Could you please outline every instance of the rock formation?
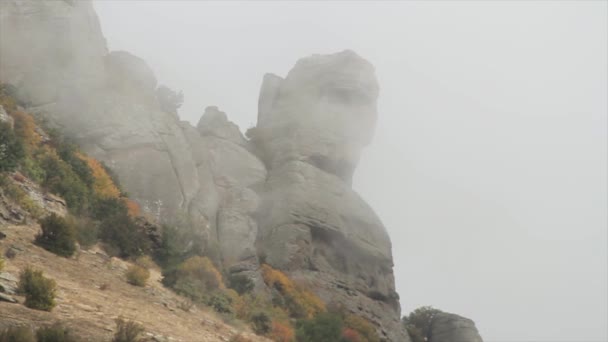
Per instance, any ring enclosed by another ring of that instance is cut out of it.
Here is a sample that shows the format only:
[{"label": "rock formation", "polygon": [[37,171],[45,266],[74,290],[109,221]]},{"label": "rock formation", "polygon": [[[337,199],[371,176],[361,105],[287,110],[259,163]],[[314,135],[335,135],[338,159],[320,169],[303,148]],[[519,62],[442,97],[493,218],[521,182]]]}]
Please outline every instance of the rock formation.
[{"label": "rock formation", "polygon": [[430,342],[483,342],[483,341],[477,330],[473,321],[467,318],[454,314],[441,312],[435,315],[433,318],[430,329]]},{"label": "rock formation", "polygon": [[90,1],[34,0],[3,0],[0,4],[0,80],[17,86],[20,96],[31,105],[29,110],[45,113],[52,123],[77,139],[87,153],[107,163],[119,175],[121,183],[146,212],[163,222],[185,217],[207,249],[230,273],[246,273],[254,279],[258,290],[264,290],[259,271],[260,262],[265,262],[306,283],[327,302],[335,302],[372,321],[387,341],[409,342],[409,338],[400,322],[399,297],[395,291],[390,239],[379,218],[350,186],[362,149],[372,141],[377,114],[376,101],[379,90],[372,65],[351,51],[328,55],[316,55],[300,60],[284,79],[270,74],[264,77],[259,99],[258,122],[245,139],[238,128],[217,107],[207,107],[196,128],[163,109],[156,97],[157,79],[143,60],[126,52],[108,52],[96,14]]}]

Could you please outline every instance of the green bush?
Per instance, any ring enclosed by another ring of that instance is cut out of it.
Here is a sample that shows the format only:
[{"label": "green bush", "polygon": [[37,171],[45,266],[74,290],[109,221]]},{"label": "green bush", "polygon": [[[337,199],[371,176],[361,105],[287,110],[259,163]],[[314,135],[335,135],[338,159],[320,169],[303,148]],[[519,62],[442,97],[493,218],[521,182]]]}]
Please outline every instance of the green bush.
[{"label": "green bush", "polygon": [[1,255],[0,257],[0,271],[2,271],[4,267],[4,263],[5,263],[4,259]]},{"label": "green bush", "polygon": [[141,325],[135,322],[131,321],[127,321],[122,318],[118,318],[115,320],[116,326],[116,331],[112,340],[112,342],[135,342],[139,341],[139,336],[143,333],[144,329]]},{"label": "green bush", "polygon": [[73,255],[76,250],[76,229],[73,220],[67,220],[53,213],[52,214],[43,219],[39,223],[42,231],[36,238],[35,242],[42,247],[51,252],[61,256],[68,257]]},{"label": "green bush", "polygon": [[0,122],[0,172],[5,171],[10,171],[14,169],[25,155],[23,146],[8,123],[4,122]]},{"label": "green bush", "polygon": [[44,277],[42,271],[29,268],[31,267],[27,267],[20,273],[20,277],[18,287],[19,292],[24,294],[26,298],[25,305],[29,308],[46,311],[51,311],[56,304],[55,302],[56,284],[54,280]]},{"label": "green bush", "polygon": [[148,253],[150,249],[150,240],[144,231],[140,229],[130,216],[126,214],[120,214],[105,218],[100,224],[100,228],[99,235],[100,239],[110,247],[115,250],[118,255],[123,258],[136,257]]},{"label": "green bush", "polygon": [[145,268],[138,265],[132,265],[127,269],[126,274],[126,278],[128,283],[135,286],[140,286],[142,287],[146,285],[146,283],[150,276],[150,272]]},{"label": "green bush", "polygon": [[0,342],[37,342],[33,332],[31,328],[23,326],[16,327],[12,326],[0,331]]},{"label": "green bush", "polygon": [[296,336],[298,342],[333,342],[340,341],[343,327],[343,323],[339,315],[328,313],[321,313],[314,318],[309,320],[299,320],[297,323]]},{"label": "green bush", "polygon": [[228,286],[234,290],[241,295],[251,292],[254,288],[254,283],[251,278],[245,275],[230,275],[228,278]]},{"label": "green bush", "polygon": [[207,303],[209,299],[209,294],[224,287],[221,274],[213,264],[210,259],[206,257],[195,256],[186,260],[174,268],[164,272],[163,282],[166,286],[171,287],[178,293],[183,295],[195,301]]},{"label": "green bush", "polygon": [[90,219],[86,217],[79,217],[74,219],[74,223],[76,231],[76,238],[81,247],[86,249],[97,243],[99,236],[99,223]]},{"label": "green bush", "polygon": [[76,339],[70,334],[70,330],[58,323],[51,326],[42,327],[36,331],[37,342],[76,342]]},{"label": "green bush", "polygon": [[270,316],[265,312],[255,312],[250,319],[252,328],[255,333],[259,335],[264,335],[270,332],[272,325],[272,320]]},{"label": "green bush", "polygon": [[215,310],[217,312],[223,314],[233,314],[234,312],[232,305],[232,298],[223,292],[221,291],[215,291],[209,298],[206,304]]},{"label": "green bush", "polygon": [[408,316],[404,316],[402,320],[404,326],[407,330],[413,342],[423,342],[427,340],[430,336],[430,329],[434,316],[442,311],[429,306],[425,306],[416,309],[409,314]]},{"label": "green bush", "polygon": [[90,190],[87,186],[67,163],[56,156],[52,154],[47,154],[41,157],[40,165],[45,171],[45,178],[42,185],[51,192],[56,194],[65,199],[69,209],[75,213],[81,213],[88,209],[89,205]]}]

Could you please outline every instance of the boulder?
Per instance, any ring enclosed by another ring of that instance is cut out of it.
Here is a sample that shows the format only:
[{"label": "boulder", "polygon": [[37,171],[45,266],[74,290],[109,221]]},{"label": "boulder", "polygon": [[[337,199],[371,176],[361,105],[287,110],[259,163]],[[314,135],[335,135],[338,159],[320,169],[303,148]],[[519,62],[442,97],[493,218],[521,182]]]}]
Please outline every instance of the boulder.
[{"label": "boulder", "polygon": [[429,342],[483,342],[483,341],[473,321],[472,320],[455,314],[440,312],[435,315],[431,323],[430,332],[430,337]]}]

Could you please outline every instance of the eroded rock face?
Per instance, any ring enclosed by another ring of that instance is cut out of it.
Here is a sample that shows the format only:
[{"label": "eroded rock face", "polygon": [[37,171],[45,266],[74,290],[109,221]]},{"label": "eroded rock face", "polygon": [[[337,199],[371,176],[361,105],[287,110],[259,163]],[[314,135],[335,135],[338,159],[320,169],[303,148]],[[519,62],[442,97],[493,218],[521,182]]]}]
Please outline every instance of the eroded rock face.
[{"label": "eroded rock face", "polygon": [[289,272],[291,276],[305,281],[329,302],[334,301],[374,322],[382,334],[391,341],[409,341],[399,322],[400,312],[398,296],[395,291],[390,240],[383,225],[374,212],[351,188],[350,182],[362,149],[372,139],[376,117],[376,101],[378,90],[373,67],[350,50],[332,55],[317,55],[300,60],[284,80],[274,75],[265,76],[260,96],[258,122],[253,139],[257,151],[269,167],[269,175],[262,192],[262,203],[258,213],[259,243],[266,256],[266,262],[275,267]]},{"label": "eroded rock face", "polygon": [[350,183],[362,149],[370,142],[373,135],[377,115],[376,102],[379,90],[372,65],[351,51],[345,51],[331,55],[316,55],[299,60],[284,80],[271,74],[265,77],[260,94],[257,133],[258,143],[268,164],[272,168],[279,166],[288,161],[297,160],[305,161]]},{"label": "eroded rock face", "polygon": [[430,342],[483,342],[473,321],[467,318],[454,314],[441,312],[434,316],[431,325]]}]

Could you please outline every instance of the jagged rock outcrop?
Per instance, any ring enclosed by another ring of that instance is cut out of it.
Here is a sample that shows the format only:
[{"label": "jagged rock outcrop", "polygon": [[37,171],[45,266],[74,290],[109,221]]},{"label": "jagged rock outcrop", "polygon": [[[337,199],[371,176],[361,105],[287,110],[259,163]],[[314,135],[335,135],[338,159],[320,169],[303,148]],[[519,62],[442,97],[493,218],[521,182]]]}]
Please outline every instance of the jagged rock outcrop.
[{"label": "jagged rock outcrop", "polygon": [[253,135],[254,149],[265,161],[269,168],[269,175],[261,194],[262,202],[258,215],[260,231],[259,243],[266,257],[266,262],[277,268],[288,271],[291,276],[307,282],[328,302],[334,301],[377,324],[381,333],[391,341],[408,341],[399,320],[400,309],[392,272],[391,242],[383,225],[372,209],[353,191],[350,184],[362,148],[369,143],[373,134],[377,114],[376,105],[378,89],[373,66],[350,50],[332,55],[316,55],[299,60],[284,80],[271,74],[265,77],[260,96],[258,122]]},{"label": "jagged rock outcrop", "polygon": [[441,312],[436,314],[433,318],[430,329],[430,337],[429,342],[483,342],[473,321],[467,318],[454,314]]}]

